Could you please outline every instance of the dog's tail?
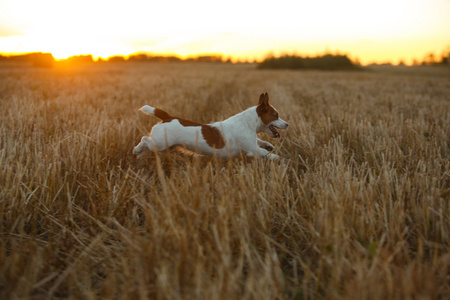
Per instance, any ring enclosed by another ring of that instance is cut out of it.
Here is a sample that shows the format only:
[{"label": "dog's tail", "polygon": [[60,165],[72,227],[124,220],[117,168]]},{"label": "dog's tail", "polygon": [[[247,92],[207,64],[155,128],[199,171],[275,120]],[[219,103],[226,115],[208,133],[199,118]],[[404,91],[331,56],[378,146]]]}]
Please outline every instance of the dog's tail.
[{"label": "dog's tail", "polygon": [[155,116],[160,119],[164,122],[169,122],[174,118],[171,116],[166,112],[160,109],[152,107],[148,105],[145,105],[139,110],[146,114]]}]

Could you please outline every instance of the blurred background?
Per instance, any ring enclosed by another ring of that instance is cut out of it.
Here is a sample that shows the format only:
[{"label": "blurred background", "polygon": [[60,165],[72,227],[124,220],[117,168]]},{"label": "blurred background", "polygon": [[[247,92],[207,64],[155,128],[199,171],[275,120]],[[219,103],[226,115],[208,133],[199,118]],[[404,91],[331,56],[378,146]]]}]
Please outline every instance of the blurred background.
[{"label": "blurred background", "polygon": [[185,1],[108,1],[0,0],[0,54],[4,58],[13,55],[40,52],[49,53],[57,60],[66,59],[72,56],[88,55],[94,61],[105,60],[115,56],[127,60],[132,56],[136,59],[170,57],[183,60],[201,57],[228,62],[260,62],[269,57],[277,57],[285,55],[312,56],[322,56],[326,54],[345,55],[353,62],[361,65],[390,63],[411,65],[437,63],[445,60],[450,50],[450,0],[394,0],[366,1],[349,0],[337,1],[328,0],[310,1],[207,1],[203,0]]}]

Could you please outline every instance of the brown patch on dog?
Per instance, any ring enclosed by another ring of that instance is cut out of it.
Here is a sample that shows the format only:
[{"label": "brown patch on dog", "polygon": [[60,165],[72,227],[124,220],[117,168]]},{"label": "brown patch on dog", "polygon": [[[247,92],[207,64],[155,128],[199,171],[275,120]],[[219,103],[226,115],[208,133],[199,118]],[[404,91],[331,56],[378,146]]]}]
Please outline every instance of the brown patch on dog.
[{"label": "brown patch on dog", "polygon": [[226,143],[221,134],[220,130],[214,127],[207,125],[202,125],[202,127],[201,132],[208,145],[213,148],[220,149],[224,147]]},{"label": "brown patch on dog", "polygon": [[171,122],[169,121],[173,120],[173,116],[172,118],[166,111],[156,108],[154,110],[154,115],[160,119],[164,122]]},{"label": "brown patch on dog", "polygon": [[204,124],[188,120],[183,119],[169,115],[168,113],[160,109],[155,108],[154,115],[163,121],[163,123],[170,122],[174,120],[178,120],[182,126],[188,127],[191,126],[197,126],[201,127],[201,132],[208,145],[213,148],[220,149],[224,147],[226,143],[222,136],[221,132],[216,128],[209,125]]},{"label": "brown patch on dog", "polygon": [[181,125],[188,127],[189,126],[203,126],[204,124],[188,120],[183,119],[173,116],[169,115],[169,113],[157,108],[155,108],[154,115],[163,121],[163,123],[170,122],[176,119],[177,120],[179,121]]},{"label": "brown patch on dog", "polygon": [[180,124],[187,127],[188,126],[204,126],[204,124],[188,120],[177,118],[173,118],[176,119],[180,122]]},{"label": "brown patch on dog", "polygon": [[258,106],[257,105],[256,111],[258,115],[264,124],[268,124],[274,121],[278,120],[278,114],[276,110],[269,104],[269,97],[267,91],[264,95],[264,93],[260,95]]}]

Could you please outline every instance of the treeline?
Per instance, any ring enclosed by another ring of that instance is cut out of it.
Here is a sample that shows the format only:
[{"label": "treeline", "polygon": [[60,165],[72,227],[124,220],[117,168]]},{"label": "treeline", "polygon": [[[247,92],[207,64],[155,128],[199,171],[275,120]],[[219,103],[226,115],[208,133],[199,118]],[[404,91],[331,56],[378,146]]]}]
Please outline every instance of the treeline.
[{"label": "treeline", "polygon": [[174,56],[155,56],[144,54],[135,54],[127,56],[113,56],[106,59],[102,59],[94,60],[93,55],[79,55],[66,58],[68,59],[56,60],[51,53],[31,53],[29,54],[6,56],[0,55],[0,62],[21,63],[28,63],[35,67],[50,68],[57,66],[65,67],[98,63],[115,63],[138,62],[160,63],[177,62],[188,62],[211,63],[232,63],[230,59],[225,60],[219,55],[215,55],[201,56],[184,59]]},{"label": "treeline", "polygon": [[[409,65],[412,66],[450,66],[449,60],[450,50],[449,52],[443,51],[440,56],[438,56],[432,53],[430,53],[424,56],[424,57],[421,61],[416,59],[413,59],[411,64]],[[368,65],[369,67],[376,66],[406,66],[407,64],[402,60],[401,60],[395,65],[389,62],[379,63],[373,63]]]},{"label": "treeline", "polygon": [[431,66],[436,65],[434,66],[441,65],[445,65],[449,64],[449,61],[450,51],[448,52],[443,51],[440,57],[438,57],[432,53],[427,54],[424,58],[422,62],[420,64],[418,61],[414,61],[413,64],[414,65],[426,65]]},{"label": "treeline", "polygon": [[[200,56],[183,59],[176,56],[164,56],[144,54],[139,53],[127,56],[113,56],[106,59],[102,59],[94,60],[93,55],[84,55],[72,56],[66,59],[60,60],[56,60],[51,53],[32,53],[26,54],[8,56],[0,55],[0,63],[5,62],[25,64],[30,64],[35,67],[45,68],[62,67],[67,67],[98,63],[119,63],[136,62],[159,63],[184,62],[213,63],[233,63],[230,58],[225,59],[220,55],[210,55]],[[306,69],[329,70],[360,70],[361,66],[357,62],[353,62],[347,55],[331,54],[324,54],[326,55],[311,57],[307,56],[305,57],[294,55],[285,55],[278,57],[271,56],[258,63],[258,69]],[[431,53],[426,55],[422,61],[414,60],[412,65],[432,66],[449,65],[449,57],[447,52],[443,52],[440,58]],[[406,65],[401,60],[398,65]],[[391,63],[384,63],[383,65],[391,65]],[[243,61],[237,63],[247,63],[249,62]]]},{"label": "treeline", "polygon": [[55,60],[52,54],[50,53],[31,53],[27,54],[7,56],[0,55],[0,63],[4,62],[19,63],[25,63],[30,64],[36,67],[39,67],[50,68],[54,66]]},{"label": "treeline", "polygon": [[285,55],[278,57],[270,57],[258,64],[258,69],[306,69],[329,70],[355,70],[359,69],[359,66],[355,64],[345,55],[338,55],[326,54],[322,56],[310,57],[305,57],[293,55]]}]

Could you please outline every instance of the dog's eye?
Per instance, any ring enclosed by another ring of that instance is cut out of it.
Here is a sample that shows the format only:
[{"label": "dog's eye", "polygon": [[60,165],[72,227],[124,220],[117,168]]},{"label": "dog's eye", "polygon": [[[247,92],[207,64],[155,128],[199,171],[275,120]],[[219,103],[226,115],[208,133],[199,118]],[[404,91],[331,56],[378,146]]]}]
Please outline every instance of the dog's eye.
[{"label": "dog's eye", "polygon": [[277,120],[279,117],[277,113],[275,113],[274,116]]}]

